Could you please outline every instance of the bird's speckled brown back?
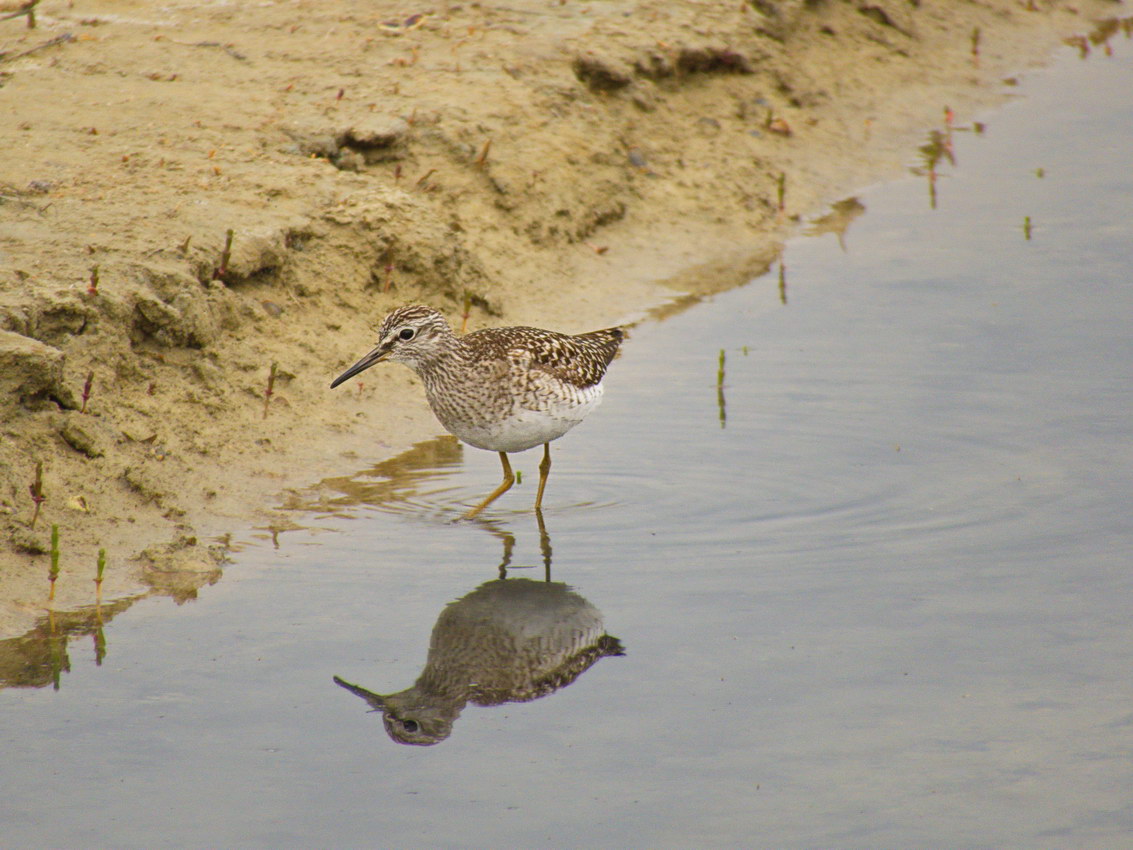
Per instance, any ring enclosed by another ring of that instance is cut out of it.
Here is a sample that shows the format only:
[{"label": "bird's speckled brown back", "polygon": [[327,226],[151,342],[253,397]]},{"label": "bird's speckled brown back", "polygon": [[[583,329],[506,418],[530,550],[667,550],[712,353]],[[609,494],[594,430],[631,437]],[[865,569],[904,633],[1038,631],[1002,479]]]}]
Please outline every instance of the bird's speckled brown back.
[{"label": "bird's speckled brown back", "polygon": [[574,335],[570,335],[528,327],[506,327],[479,330],[462,337],[461,341],[478,352],[483,352],[495,359],[504,359],[517,357],[530,358],[531,364],[546,371],[561,380],[581,388],[590,387],[600,382],[627,333],[621,328],[611,328]]}]

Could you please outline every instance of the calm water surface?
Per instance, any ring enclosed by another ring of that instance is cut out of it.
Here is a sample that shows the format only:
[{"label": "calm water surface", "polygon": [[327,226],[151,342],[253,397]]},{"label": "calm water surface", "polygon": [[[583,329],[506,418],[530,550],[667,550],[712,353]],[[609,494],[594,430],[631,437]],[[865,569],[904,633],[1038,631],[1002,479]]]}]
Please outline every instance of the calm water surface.
[{"label": "calm water surface", "polygon": [[[556,445],[543,531],[530,511],[539,452],[516,458],[526,478],[477,524],[449,522],[498,480],[496,457],[440,439],[399,460],[325,486],[295,518],[311,530],[257,538],[193,604],[147,599],[110,623],[101,667],[90,639],[72,642],[60,687],[2,691],[0,846],[14,847],[417,846],[1114,847],[1133,843],[1133,570],[1133,405],[1133,97],[1133,48],[1118,39],[1115,57],[1066,55],[1021,87],[1027,97],[987,117],[986,133],[954,132],[955,165],[941,164],[933,211],[923,175],[874,189],[858,198],[867,210],[842,234],[795,240],[780,270],[664,322],[642,325],[611,372],[603,410]],[[332,683],[334,674],[382,695],[409,690],[427,665],[429,688],[396,698],[435,746],[396,744],[364,700]]]}]

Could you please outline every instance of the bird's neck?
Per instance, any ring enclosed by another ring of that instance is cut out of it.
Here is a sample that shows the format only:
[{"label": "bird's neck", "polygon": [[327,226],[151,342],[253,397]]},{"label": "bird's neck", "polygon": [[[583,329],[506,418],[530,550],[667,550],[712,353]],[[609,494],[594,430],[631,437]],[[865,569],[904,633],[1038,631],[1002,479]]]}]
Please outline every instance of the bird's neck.
[{"label": "bird's neck", "polygon": [[470,348],[458,337],[450,333],[438,338],[428,350],[420,353],[411,363],[407,363],[426,383],[441,381],[466,371],[472,359]]}]

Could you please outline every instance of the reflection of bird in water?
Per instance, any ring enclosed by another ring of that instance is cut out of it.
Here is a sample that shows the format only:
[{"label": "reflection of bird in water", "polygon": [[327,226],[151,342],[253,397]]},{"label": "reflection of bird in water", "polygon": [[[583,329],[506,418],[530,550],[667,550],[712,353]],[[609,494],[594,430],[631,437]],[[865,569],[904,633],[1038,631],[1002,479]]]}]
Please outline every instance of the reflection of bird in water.
[{"label": "reflection of bird in water", "polygon": [[619,640],[605,633],[600,611],[564,584],[517,578],[487,582],[443,610],[433,630],[425,669],[412,687],[395,694],[382,696],[334,677],[336,682],[382,712],[386,731],[399,744],[432,745],[447,738],[457,717],[468,702],[483,706],[535,700],[567,686],[604,656],[625,654]]},{"label": "reflection of bird in water", "polygon": [[503,483],[465,516],[473,517],[510,488],[515,479],[506,453],[523,451],[542,444],[544,451],[534,508],[539,509],[551,464],[548,444],[578,424],[601,402],[603,376],[626,334],[620,327],[573,335],[526,327],[482,329],[458,338],[442,315],[429,307],[417,305],[398,308],[384,319],[376,347],[333,381],[331,388],[383,360],[399,361],[414,370],[422,380],[430,406],[442,425],[459,439],[475,447],[498,452],[503,468]]},{"label": "reflection of bird in water", "polygon": [[851,223],[865,211],[864,205],[854,196],[832,204],[829,212],[811,222],[804,233],[808,236],[820,236],[826,233],[836,234],[841,250],[846,251],[845,235]]}]

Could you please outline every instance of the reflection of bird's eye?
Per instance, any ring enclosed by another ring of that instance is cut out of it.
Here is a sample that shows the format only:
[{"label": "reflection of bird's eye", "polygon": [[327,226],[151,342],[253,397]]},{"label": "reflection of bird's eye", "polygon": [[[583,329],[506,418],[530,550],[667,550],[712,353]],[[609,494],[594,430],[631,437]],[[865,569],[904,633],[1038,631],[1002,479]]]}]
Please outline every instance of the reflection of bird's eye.
[{"label": "reflection of bird's eye", "polygon": [[403,720],[403,726],[406,731],[412,733],[418,731],[419,726],[417,722],[412,720]]},{"label": "reflection of bird's eye", "polygon": [[400,339],[406,341],[410,340],[413,338],[415,331],[411,328],[405,328],[400,331],[399,336]]}]

